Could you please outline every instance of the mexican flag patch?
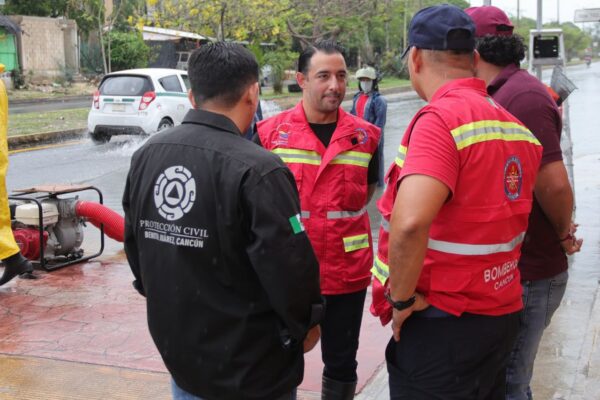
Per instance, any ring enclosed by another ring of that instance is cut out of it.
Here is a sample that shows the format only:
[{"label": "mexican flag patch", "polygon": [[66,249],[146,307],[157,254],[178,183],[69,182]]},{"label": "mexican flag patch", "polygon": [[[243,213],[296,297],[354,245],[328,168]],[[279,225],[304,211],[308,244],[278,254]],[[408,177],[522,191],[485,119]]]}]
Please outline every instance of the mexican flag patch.
[{"label": "mexican flag patch", "polygon": [[304,231],[304,227],[300,219],[300,214],[297,214],[289,218],[289,221],[291,226],[294,233],[295,234],[297,234]]}]

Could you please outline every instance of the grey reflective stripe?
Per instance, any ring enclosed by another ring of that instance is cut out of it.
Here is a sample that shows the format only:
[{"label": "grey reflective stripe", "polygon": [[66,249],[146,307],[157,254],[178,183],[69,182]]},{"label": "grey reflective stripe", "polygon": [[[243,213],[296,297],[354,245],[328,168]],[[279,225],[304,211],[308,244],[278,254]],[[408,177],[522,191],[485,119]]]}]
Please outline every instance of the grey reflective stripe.
[{"label": "grey reflective stripe", "polygon": [[388,277],[389,279],[389,267],[382,262],[378,257],[375,257],[373,267],[376,271],[378,276],[384,278],[384,282]]},{"label": "grey reflective stripe", "polygon": [[395,163],[401,168],[403,168],[406,157],[407,151],[407,147],[402,145],[400,145],[398,149],[397,155],[395,159]]},{"label": "grey reflective stripe", "polygon": [[525,135],[534,139],[536,137],[530,132],[524,128],[520,128],[516,127],[511,128],[498,126],[485,126],[466,131],[454,137],[454,141],[458,143],[467,139],[471,137],[476,136],[495,133],[500,133],[504,135],[518,134]]},{"label": "grey reflective stripe", "polygon": [[359,216],[363,215],[366,211],[366,207],[362,209],[357,211],[333,211],[327,212],[327,219],[333,219],[350,218]]},{"label": "grey reflective stripe", "polygon": [[482,255],[489,255],[502,252],[508,252],[513,251],[523,240],[525,235],[524,231],[510,241],[505,243],[493,244],[481,244],[481,245],[457,243],[435,240],[430,238],[428,242],[428,247],[429,249],[452,254],[473,256]]},{"label": "grey reflective stripe", "polygon": [[305,160],[316,161],[321,162],[321,157],[319,156],[310,155],[294,153],[292,154],[288,153],[284,153],[274,152],[279,155],[280,155],[281,158],[291,158]]},{"label": "grey reflective stripe", "polygon": [[386,219],[382,217],[381,222],[381,227],[384,231],[389,233],[390,224],[389,223]]},{"label": "grey reflective stripe", "polygon": [[314,156],[306,154],[299,154],[295,153],[291,154],[285,153],[278,153],[276,154],[281,154],[282,157],[287,157],[298,158],[304,160],[308,160],[321,161],[321,157],[318,156]]},{"label": "grey reflective stripe", "polygon": [[310,212],[308,211],[301,211],[301,218],[310,218]]},{"label": "grey reflective stripe", "polygon": [[347,155],[345,155],[339,154],[341,155],[337,155],[334,159],[336,160],[351,161],[356,161],[362,163],[367,162],[369,161],[364,158],[366,157],[359,157]]},{"label": "grey reflective stripe", "polygon": [[360,234],[362,235],[357,235],[349,237],[343,237],[344,248],[345,252],[350,252],[370,247],[369,242],[369,238],[368,234]]},{"label": "grey reflective stripe", "polygon": [[397,153],[397,159],[404,161],[405,161],[406,155],[406,148],[402,149],[401,147]]}]

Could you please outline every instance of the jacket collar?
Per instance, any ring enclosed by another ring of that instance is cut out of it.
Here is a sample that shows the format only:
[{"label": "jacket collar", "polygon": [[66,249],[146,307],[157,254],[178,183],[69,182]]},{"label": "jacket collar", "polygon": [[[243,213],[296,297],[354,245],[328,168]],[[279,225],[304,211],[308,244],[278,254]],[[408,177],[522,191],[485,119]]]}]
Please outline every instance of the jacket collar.
[{"label": "jacket collar", "polygon": [[496,92],[516,73],[520,71],[520,67],[514,64],[510,64],[504,68],[494,79],[489,85],[487,89],[489,94],[492,95]]},{"label": "jacket collar", "polygon": [[199,109],[190,109],[185,116],[182,124],[195,124],[208,126],[240,136],[242,134],[232,120],[222,114],[215,113]]},{"label": "jacket collar", "polygon": [[[336,129],[332,138],[332,142],[333,141],[342,136],[347,136],[353,132],[347,132],[349,127],[353,127],[351,118],[349,118],[348,113],[344,111],[340,106],[338,109],[338,115]],[[292,121],[306,127],[310,130],[309,125],[304,110],[302,101],[300,101],[295,107],[292,113]]]},{"label": "jacket collar", "polygon": [[429,104],[443,97],[448,93],[453,90],[462,89],[474,89],[482,92],[483,94],[487,95],[485,81],[477,78],[463,78],[461,79],[455,79],[448,82],[441,86],[434,94],[429,102]]}]

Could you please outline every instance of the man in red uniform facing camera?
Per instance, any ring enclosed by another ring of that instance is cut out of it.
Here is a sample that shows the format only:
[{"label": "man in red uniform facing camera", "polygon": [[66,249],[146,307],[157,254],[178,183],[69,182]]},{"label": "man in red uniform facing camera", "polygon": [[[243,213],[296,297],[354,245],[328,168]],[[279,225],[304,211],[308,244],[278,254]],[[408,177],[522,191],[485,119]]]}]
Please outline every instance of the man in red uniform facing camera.
[{"label": "man in red uniform facing camera", "polygon": [[505,390],[505,368],[518,328],[518,311],[522,308],[521,290],[517,265],[532,203],[532,192],[543,148],[529,130],[487,95],[485,82],[473,76],[479,58],[475,51],[475,27],[471,19],[459,8],[448,4],[423,9],[414,16],[409,28],[409,46],[405,53],[412,84],[418,95],[429,103],[415,115],[404,135],[395,162],[387,173],[387,188],[378,205],[383,217],[378,256],[374,268],[373,311],[385,322],[392,319],[393,336],[386,350],[391,399],[503,399]]},{"label": "man in red uniform facing camera", "polygon": [[324,400],[344,400],[353,398],[357,379],[356,355],[359,342],[359,335],[366,292],[371,280],[370,268],[373,258],[370,224],[366,206],[374,191],[378,180],[378,148],[380,129],[344,111],[340,106],[345,94],[347,79],[347,70],[342,48],[333,41],[322,41],[306,48],[300,56],[298,62],[297,80],[302,90],[302,101],[295,107],[257,124],[258,134],[254,139],[267,149],[280,156],[293,173],[300,194],[303,224],[319,261],[321,290],[325,300],[326,312],[321,324],[321,347],[324,366],[322,391]]}]

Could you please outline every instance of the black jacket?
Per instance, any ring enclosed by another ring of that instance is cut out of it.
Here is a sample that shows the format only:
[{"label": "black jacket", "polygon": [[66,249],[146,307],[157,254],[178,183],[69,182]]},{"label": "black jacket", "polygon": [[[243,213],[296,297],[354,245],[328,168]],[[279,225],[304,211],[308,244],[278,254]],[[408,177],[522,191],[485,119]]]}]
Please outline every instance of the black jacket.
[{"label": "black jacket", "polygon": [[149,329],[167,367],[178,385],[188,392],[207,399],[272,399],[289,392],[302,381],[304,364],[302,350],[302,342],[309,328],[318,322],[323,307],[320,295],[318,264],[308,239],[299,222],[300,205],[293,177],[279,158],[240,136],[240,132],[231,120],[221,115],[192,109],[185,117],[183,124],[153,137],[133,156],[123,199],[125,214],[125,251],[135,278],[134,286],[146,297]]}]

